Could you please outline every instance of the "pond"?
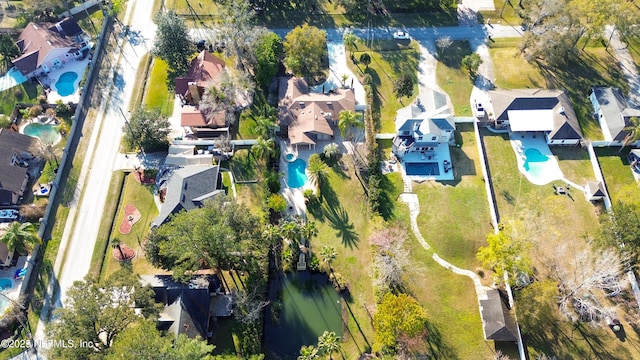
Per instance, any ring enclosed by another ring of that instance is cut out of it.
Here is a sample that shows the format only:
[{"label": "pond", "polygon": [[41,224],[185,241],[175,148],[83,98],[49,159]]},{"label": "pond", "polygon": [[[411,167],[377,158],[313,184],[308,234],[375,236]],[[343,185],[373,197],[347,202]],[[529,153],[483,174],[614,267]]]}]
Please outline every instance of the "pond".
[{"label": "pond", "polygon": [[[265,347],[267,359],[296,359],[302,345],[316,345],[318,337],[325,331],[332,331],[342,338],[343,334],[343,326],[340,296],[330,283],[326,274],[312,274],[307,271],[284,274],[280,273],[272,280],[269,294],[272,303],[267,310],[265,318]],[[279,308],[277,312],[273,310]]]}]

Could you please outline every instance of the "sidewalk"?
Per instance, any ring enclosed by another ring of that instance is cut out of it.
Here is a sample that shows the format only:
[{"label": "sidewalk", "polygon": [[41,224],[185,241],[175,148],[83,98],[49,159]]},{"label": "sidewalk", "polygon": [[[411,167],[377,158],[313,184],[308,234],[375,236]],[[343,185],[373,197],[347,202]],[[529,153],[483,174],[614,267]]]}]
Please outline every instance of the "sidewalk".
[{"label": "sidewalk", "polygon": [[606,39],[611,39],[609,50],[613,50],[621,66],[624,75],[630,87],[628,95],[628,99],[635,108],[640,107],[640,77],[638,73],[637,67],[632,58],[627,45],[620,40],[619,31],[613,32],[613,36],[610,35],[614,29],[612,25],[606,25],[604,35]]}]

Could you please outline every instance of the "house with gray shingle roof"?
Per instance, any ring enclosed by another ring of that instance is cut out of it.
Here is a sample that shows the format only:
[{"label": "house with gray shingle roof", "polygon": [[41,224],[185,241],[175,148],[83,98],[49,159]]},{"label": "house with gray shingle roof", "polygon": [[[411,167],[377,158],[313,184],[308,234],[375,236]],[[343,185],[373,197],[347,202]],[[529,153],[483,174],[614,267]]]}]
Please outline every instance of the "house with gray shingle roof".
[{"label": "house with gray shingle roof", "polygon": [[[605,141],[609,142],[613,146],[622,146],[629,133],[625,128],[631,125],[630,118],[635,117],[640,118],[640,110],[630,106],[619,88],[609,87],[592,87],[590,95],[590,99],[594,109],[594,116],[598,119]],[[639,146],[640,141],[634,143]]]},{"label": "house with gray shingle roof", "polygon": [[560,90],[530,89],[506,90],[501,89],[489,91],[493,112],[491,116],[498,126],[508,126],[512,132],[530,132],[543,134],[549,145],[575,145],[580,143],[582,136],[581,128],[574,110],[566,93]]},{"label": "house with gray shingle roof", "polygon": [[218,166],[208,165],[194,165],[180,168],[172,172],[168,180],[160,182],[158,186],[158,192],[160,207],[160,213],[153,221],[151,227],[157,227],[170,220],[171,215],[175,214],[181,211],[188,211],[202,206],[206,200],[225,193],[221,188],[221,180]]},{"label": "house with gray shingle roof", "polygon": [[0,205],[10,205],[18,203],[26,188],[29,179],[26,164],[26,160],[33,158],[32,154],[34,147],[37,143],[38,139],[7,129],[0,129]]}]

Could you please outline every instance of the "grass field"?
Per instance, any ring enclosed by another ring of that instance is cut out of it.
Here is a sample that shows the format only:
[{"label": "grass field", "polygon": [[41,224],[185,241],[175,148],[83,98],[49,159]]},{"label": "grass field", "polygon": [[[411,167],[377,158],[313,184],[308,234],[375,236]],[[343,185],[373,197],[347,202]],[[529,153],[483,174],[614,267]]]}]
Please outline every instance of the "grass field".
[{"label": "grass field", "polygon": [[607,187],[610,196],[613,203],[617,201],[628,201],[633,199],[637,199],[640,194],[640,188],[638,184],[634,179],[630,165],[627,159],[628,149],[620,154],[618,146],[613,148],[595,148],[598,159]]},{"label": "grass field", "polygon": [[147,109],[159,108],[162,113],[167,116],[172,116],[173,111],[175,96],[169,89],[167,85],[167,80],[168,64],[160,58],[154,58],[151,67],[148,80],[146,85],[143,103]]},{"label": "grass field", "polygon": [[[353,55],[357,59],[365,52],[371,56],[371,63],[367,71],[372,77],[375,87],[374,100],[372,106],[372,112],[380,114],[379,132],[384,133],[395,132],[395,118],[397,110],[408,105],[417,94],[417,72],[419,60],[419,52],[417,43],[413,42],[407,45],[399,41],[380,40],[372,43],[368,46],[361,41],[357,42],[357,48]],[[414,87],[413,96],[398,100],[393,92],[393,81],[401,74],[406,72],[414,78]],[[359,64],[355,64],[349,57],[346,62],[354,74],[362,80],[366,66]]]},{"label": "grass field", "polygon": [[473,86],[473,83],[467,72],[462,69],[461,62],[464,57],[472,53],[469,43],[466,41],[454,41],[447,49],[438,49],[438,60],[436,69],[437,83],[449,96],[453,104],[456,116],[471,116],[472,114],[470,107],[470,97]]},{"label": "grass field", "polygon": [[472,270],[476,269],[480,265],[475,257],[478,247],[486,245],[486,235],[492,231],[488,202],[481,170],[475,135],[471,124],[456,124],[463,144],[461,148],[451,148],[452,159],[455,175],[455,180],[450,182],[427,182],[423,184],[414,184],[413,189],[418,195],[420,202],[420,214],[418,218],[418,225],[425,239],[441,257],[457,266]]},{"label": "grass field", "polygon": [[43,94],[42,89],[39,85],[32,84],[28,82],[27,82],[4,91],[0,92],[0,110],[2,114],[9,116],[17,102],[20,103],[34,104],[38,103],[37,98],[38,96]]},{"label": "grass field", "polygon": [[[160,272],[162,271],[150,265],[144,256],[144,252],[140,245],[147,235],[150,227],[151,221],[159,214],[153,198],[153,185],[143,185],[137,182],[132,174],[126,175],[126,177],[116,216],[113,222],[110,239],[117,238],[121,240],[123,244],[136,251],[136,256],[131,262],[134,272],[141,274],[147,274]],[[124,207],[128,204],[134,204],[141,215],[141,219],[133,225],[131,232],[127,234],[120,233],[119,228],[124,218]],[[105,277],[119,269],[120,263],[116,261],[112,254],[114,250],[108,245],[104,260],[102,275]]]}]

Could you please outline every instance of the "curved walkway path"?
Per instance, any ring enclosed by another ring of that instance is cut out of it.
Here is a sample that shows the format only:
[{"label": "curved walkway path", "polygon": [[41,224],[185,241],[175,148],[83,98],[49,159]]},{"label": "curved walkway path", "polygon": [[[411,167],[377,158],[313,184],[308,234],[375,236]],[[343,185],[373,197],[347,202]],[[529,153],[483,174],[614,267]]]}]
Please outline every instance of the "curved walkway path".
[{"label": "curved walkway path", "polygon": [[[448,262],[440,257],[437,253],[433,252],[432,257],[436,262],[445,268],[457,274],[469,277],[474,283],[478,301],[488,299],[486,291],[490,289],[489,287],[482,285],[480,277],[472,271],[460,268]],[[412,229],[417,239],[424,249],[429,251],[431,248],[424,238],[421,234],[417,224],[417,218],[420,212],[419,200],[416,194],[404,193],[400,195],[400,200],[408,205],[410,212],[410,216]]]}]

